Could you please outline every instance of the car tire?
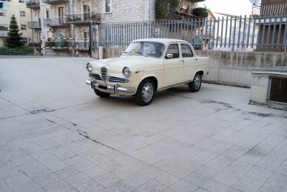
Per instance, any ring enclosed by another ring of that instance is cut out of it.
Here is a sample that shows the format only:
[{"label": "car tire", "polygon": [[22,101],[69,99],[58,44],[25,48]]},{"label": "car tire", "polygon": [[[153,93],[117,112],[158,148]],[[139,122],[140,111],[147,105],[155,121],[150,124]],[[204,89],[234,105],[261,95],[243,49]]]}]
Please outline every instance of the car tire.
[{"label": "car tire", "polygon": [[137,90],[137,93],[135,95],[135,100],[137,104],[141,106],[145,106],[151,104],[153,100],[155,93],[155,85],[153,80],[149,79],[145,79],[145,80],[141,82]]},{"label": "car tire", "polygon": [[196,74],[193,81],[188,84],[189,88],[190,91],[193,92],[198,92],[200,90],[202,81],[202,75],[200,73],[196,73]]},{"label": "car tire", "polygon": [[111,95],[108,93],[102,92],[96,89],[94,89],[95,94],[98,96],[102,98],[108,97]]}]

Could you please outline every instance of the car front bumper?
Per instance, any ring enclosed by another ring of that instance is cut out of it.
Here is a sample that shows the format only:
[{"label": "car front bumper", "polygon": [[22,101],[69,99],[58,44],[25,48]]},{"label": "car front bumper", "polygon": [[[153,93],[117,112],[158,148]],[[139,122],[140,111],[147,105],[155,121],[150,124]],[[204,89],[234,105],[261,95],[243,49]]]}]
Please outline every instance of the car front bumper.
[{"label": "car front bumper", "polygon": [[97,89],[101,89],[105,90],[112,91],[116,94],[121,93],[121,92],[124,93],[135,93],[136,89],[137,88],[132,88],[122,87],[121,88],[119,84],[111,85],[104,85],[97,83],[94,81],[86,80],[86,84],[91,86],[92,89],[96,88]]}]

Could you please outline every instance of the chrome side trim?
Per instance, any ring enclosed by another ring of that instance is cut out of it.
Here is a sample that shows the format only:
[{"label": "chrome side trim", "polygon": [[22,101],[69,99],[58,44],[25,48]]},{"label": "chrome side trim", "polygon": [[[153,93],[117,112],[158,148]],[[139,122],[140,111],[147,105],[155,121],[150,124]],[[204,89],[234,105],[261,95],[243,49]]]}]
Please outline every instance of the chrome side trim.
[{"label": "chrome side trim", "polygon": [[187,81],[180,83],[176,84],[164,87],[160,89],[157,90],[160,91],[174,87],[186,84],[191,82],[194,80],[189,80],[191,81]]}]

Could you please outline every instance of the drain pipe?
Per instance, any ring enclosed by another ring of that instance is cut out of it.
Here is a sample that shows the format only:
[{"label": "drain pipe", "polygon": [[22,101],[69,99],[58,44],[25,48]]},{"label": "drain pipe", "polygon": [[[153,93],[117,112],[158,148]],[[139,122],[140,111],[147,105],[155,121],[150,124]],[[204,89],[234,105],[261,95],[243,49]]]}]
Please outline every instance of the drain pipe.
[{"label": "drain pipe", "polygon": [[[32,27],[32,36],[33,50],[33,51],[35,55],[35,51],[34,40],[34,30]],[[32,16],[32,8],[31,10],[31,28],[33,25],[32,21],[33,23]]]},{"label": "drain pipe", "polygon": [[[74,6],[75,8],[74,4],[74,0],[72,0],[72,13],[74,18]],[[75,38],[74,24],[71,24],[72,28],[73,38]]]}]

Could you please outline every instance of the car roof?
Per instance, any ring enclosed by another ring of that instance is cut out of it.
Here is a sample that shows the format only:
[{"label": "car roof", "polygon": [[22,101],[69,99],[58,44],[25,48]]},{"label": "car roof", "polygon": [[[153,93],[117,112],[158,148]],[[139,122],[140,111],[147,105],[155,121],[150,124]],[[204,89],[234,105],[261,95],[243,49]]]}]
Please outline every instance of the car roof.
[{"label": "car roof", "polygon": [[177,39],[161,38],[147,38],[145,39],[141,39],[135,40],[132,42],[137,42],[141,41],[142,43],[142,41],[157,42],[162,43],[166,45],[172,42],[176,42],[189,43],[186,41]]}]

